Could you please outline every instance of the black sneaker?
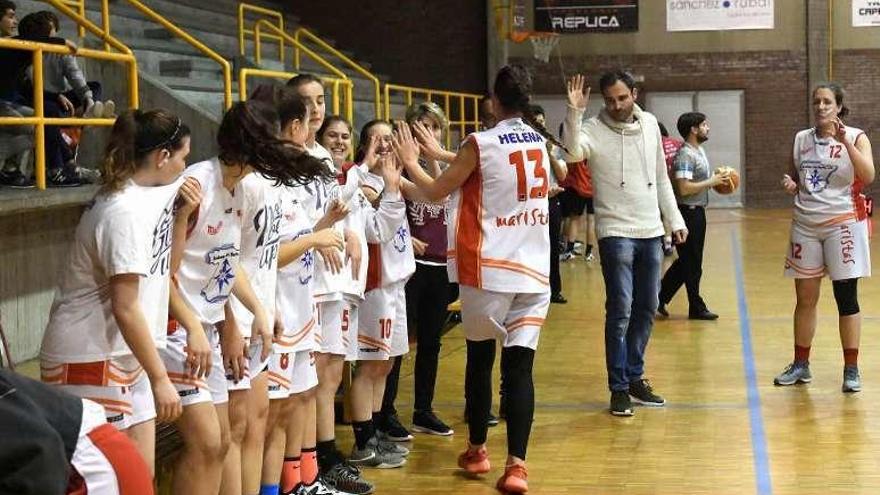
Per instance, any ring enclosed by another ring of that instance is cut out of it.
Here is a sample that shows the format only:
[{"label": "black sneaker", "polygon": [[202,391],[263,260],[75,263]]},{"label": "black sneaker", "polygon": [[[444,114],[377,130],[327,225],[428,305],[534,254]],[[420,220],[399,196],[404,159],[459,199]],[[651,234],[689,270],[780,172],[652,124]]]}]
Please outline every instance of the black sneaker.
[{"label": "black sneaker", "polygon": [[660,303],[657,309],[657,313],[661,316],[665,318],[669,317],[668,309],[667,311],[666,306],[664,303]]},{"label": "black sneaker", "polygon": [[433,411],[416,411],[413,415],[413,431],[428,434],[442,436],[449,436],[454,433],[453,429],[440,420]]},{"label": "black sneaker", "polygon": [[82,182],[76,174],[75,171],[63,168],[49,171],[49,178],[48,183],[49,187],[74,187],[81,186]]},{"label": "black sneaker", "polygon": [[609,409],[611,414],[617,416],[633,416],[633,409],[629,394],[625,391],[612,391],[611,396]]},{"label": "black sneaker", "polygon": [[375,489],[374,485],[366,480],[362,477],[359,469],[355,466],[347,462],[343,462],[334,466],[321,475],[325,484],[339,491],[357,495],[365,495],[373,493]]},{"label": "black sneaker", "polygon": [[654,393],[652,387],[647,379],[641,379],[630,382],[629,389],[629,394],[636,403],[648,406],[660,407],[665,404],[665,399]]},{"label": "black sneaker", "polygon": [[558,304],[565,304],[568,302],[566,298],[560,293],[553,293],[551,296],[551,303]]},{"label": "black sneaker", "polygon": [[413,438],[412,434],[401,424],[396,414],[384,418],[381,425],[377,424],[376,428],[383,437],[388,440],[394,442],[404,442],[412,440]]},{"label": "black sneaker", "polygon": [[694,311],[689,313],[689,319],[694,320],[700,320],[711,321],[716,320],[720,317],[706,308],[700,309],[702,310]]},{"label": "black sneaker", "polygon": [[22,189],[35,188],[35,181],[26,177],[18,170],[14,169],[15,170],[0,171],[0,185],[12,188]]}]

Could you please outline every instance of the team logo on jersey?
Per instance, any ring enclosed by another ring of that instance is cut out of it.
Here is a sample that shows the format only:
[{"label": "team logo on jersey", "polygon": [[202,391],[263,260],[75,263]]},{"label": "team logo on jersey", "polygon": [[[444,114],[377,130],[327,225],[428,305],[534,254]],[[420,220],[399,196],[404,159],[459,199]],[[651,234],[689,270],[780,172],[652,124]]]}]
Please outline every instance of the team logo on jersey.
[{"label": "team logo on jersey", "polygon": [[157,274],[161,275],[165,275],[168,271],[170,267],[170,250],[172,242],[173,203],[164,208],[159,221],[153,231],[152,252],[153,263],[150,270],[151,275]]},{"label": "team logo on jersey", "polygon": [[444,205],[418,202],[414,202],[409,204],[410,219],[414,225],[420,226],[424,226],[426,221],[426,217],[429,219],[442,219],[445,226],[446,222],[446,216],[445,212],[446,208]]},{"label": "team logo on jersey", "polygon": [[838,166],[830,164],[826,164],[820,161],[810,160],[801,161],[800,170],[802,171],[805,189],[812,194],[824,191],[828,186],[831,176],[837,171]]},{"label": "team logo on jersey", "polygon": [[206,228],[208,236],[209,235],[215,235],[219,234],[222,230],[223,226],[223,222],[221,219],[217,224],[216,226],[211,226],[213,225],[208,224]]},{"label": "team logo on jersey", "polygon": [[211,275],[207,283],[200,292],[201,294],[208,303],[218,303],[226,300],[231,290],[235,275],[233,262],[239,255],[239,250],[232,244],[226,244],[212,249],[205,255],[205,262],[214,267]]},{"label": "team logo on jersey", "polygon": [[401,253],[405,252],[407,245],[409,241],[409,233],[405,226],[401,225],[397,230],[392,240],[392,244],[397,251]]},{"label": "team logo on jersey", "polygon": [[314,257],[313,252],[310,250],[304,253],[301,258],[301,268],[299,274],[299,281],[301,285],[305,285],[309,283],[313,276]]},{"label": "team logo on jersey", "polygon": [[258,233],[256,245],[256,249],[259,254],[258,268],[263,269],[272,269],[277,258],[280,238],[280,228],[282,215],[280,201],[273,204],[268,204],[257,213],[254,218],[254,227]]}]

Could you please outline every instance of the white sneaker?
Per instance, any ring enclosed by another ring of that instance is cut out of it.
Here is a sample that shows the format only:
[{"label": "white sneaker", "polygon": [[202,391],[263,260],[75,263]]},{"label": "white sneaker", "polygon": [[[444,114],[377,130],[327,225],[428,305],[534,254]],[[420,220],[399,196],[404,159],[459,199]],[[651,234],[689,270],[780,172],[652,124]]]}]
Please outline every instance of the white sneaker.
[{"label": "white sneaker", "polygon": [[[105,118],[116,118],[116,112],[115,114],[116,106],[112,100],[108,100],[103,103],[103,108],[100,114]],[[96,102],[96,107],[99,103],[101,102]]]},{"label": "white sneaker", "polygon": [[102,102],[96,101],[88,108],[86,110],[83,115],[84,118],[98,118],[102,117],[104,110],[104,106]]}]

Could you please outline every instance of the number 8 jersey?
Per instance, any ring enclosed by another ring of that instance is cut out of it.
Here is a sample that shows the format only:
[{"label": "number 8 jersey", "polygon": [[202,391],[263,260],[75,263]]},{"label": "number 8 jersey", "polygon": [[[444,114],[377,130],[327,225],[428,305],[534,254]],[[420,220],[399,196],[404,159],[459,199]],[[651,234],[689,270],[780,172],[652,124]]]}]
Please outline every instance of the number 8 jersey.
[{"label": "number 8 jersey", "polygon": [[449,244],[448,269],[451,281],[484,290],[512,293],[540,293],[549,291],[549,219],[547,193],[549,161],[544,138],[519,118],[500,121],[495,128],[472,134],[468,138],[476,145],[478,165],[467,180],[450,198],[447,223]]},{"label": "number 8 jersey", "polygon": [[[863,207],[858,207],[863,204],[859,196],[862,185],[855,175],[854,168],[845,146],[834,138],[821,138],[812,127],[801,131],[795,137],[793,155],[798,174],[797,180],[799,189],[795,201],[794,218],[797,223],[809,227],[824,227],[855,222],[865,218]],[[865,132],[858,128],[846,127],[846,139],[853,143]]]}]

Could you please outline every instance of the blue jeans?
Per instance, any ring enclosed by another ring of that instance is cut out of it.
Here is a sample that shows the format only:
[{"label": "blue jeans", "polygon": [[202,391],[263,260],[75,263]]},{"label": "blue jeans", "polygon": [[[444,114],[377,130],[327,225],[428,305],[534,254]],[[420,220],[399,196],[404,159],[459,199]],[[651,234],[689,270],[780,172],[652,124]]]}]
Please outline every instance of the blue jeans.
[{"label": "blue jeans", "polygon": [[651,333],[654,317],[657,307],[663,254],[662,249],[662,238],[638,239],[615,237],[608,237],[598,241],[606,294],[605,347],[609,387],[611,391],[627,391],[630,382],[640,379],[644,372],[644,354]]}]

